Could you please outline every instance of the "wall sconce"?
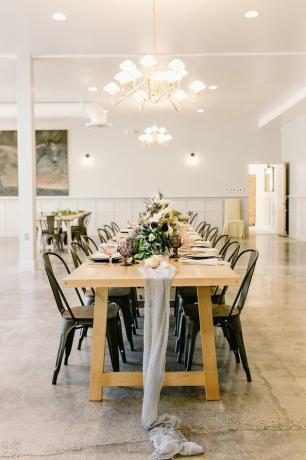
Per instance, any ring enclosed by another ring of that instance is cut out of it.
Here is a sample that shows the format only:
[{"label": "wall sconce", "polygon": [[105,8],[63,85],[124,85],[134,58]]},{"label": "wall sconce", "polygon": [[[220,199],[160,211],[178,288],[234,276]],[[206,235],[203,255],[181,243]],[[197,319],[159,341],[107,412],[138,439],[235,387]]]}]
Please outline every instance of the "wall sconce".
[{"label": "wall sconce", "polygon": [[88,153],[86,153],[82,159],[82,164],[87,167],[90,166],[92,166],[94,162],[94,159],[92,155]]},{"label": "wall sconce", "polygon": [[187,158],[187,161],[189,165],[194,166],[198,164],[199,160],[198,156],[193,152],[189,154]]}]

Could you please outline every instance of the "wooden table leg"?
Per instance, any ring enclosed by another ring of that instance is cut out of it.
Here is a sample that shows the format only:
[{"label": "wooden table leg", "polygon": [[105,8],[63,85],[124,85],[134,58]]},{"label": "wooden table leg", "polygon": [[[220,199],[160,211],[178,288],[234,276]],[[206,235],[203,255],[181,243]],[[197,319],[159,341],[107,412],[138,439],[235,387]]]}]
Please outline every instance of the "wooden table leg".
[{"label": "wooden table leg", "polygon": [[66,220],[65,222],[67,234],[67,242],[68,248],[70,248],[72,241],[72,237],[71,222],[70,220]]},{"label": "wooden table leg", "polygon": [[203,365],[205,372],[205,382],[206,400],[220,400],[217,366],[213,320],[212,314],[211,293],[209,287],[198,287],[197,289],[199,309],[201,342],[202,346]]},{"label": "wooden table leg", "polygon": [[94,315],[93,333],[91,357],[90,379],[89,386],[89,401],[101,401],[102,399],[101,374],[103,373],[104,369],[105,342],[106,336],[107,314],[108,292],[108,288],[96,288],[95,300]]}]

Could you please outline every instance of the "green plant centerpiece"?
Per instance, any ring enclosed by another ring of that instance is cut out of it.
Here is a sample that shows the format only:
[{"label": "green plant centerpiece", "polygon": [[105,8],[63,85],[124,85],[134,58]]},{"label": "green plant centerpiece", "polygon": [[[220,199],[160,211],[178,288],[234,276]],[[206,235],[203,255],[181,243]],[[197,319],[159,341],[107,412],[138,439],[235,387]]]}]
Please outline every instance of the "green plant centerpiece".
[{"label": "green plant centerpiece", "polygon": [[168,201],[164,197],[160,191],[156,196],[145,201],[145,212],[140,215],[140,223],[136,237],[138,241],[138,250],[137,259],[145,259],[153,255],[168,254],[172,248],[171,240],[173,235],[177,234],[178,230],[178,220],[179,212],[171,208]]}]

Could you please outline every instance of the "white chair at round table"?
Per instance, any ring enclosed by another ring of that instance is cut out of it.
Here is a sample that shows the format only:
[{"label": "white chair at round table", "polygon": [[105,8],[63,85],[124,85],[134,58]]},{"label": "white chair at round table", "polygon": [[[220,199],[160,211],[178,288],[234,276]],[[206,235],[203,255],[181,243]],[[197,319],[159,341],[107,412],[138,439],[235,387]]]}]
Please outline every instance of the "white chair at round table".
[{"label": "white chair at round table", "polygon": [[234,238],[245,238],[248,234],[248,229],[247,225],[241,217],[241,198],[229,198],[225,200],[225,217],[223,230],[223,234],[226,234]]}]

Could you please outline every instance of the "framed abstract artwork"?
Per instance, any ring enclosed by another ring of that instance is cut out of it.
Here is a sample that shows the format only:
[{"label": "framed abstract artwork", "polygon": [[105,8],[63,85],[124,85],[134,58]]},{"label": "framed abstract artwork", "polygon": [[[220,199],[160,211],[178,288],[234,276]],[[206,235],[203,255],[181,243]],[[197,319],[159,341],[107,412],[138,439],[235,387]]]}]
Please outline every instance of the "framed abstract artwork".
[{"label": "framed abstract artwork", "polygon": [[[69,191],[68,178],[68,134],[67,130],[36,130],[36,183],[38,196],[54,195],[68,195]],[[0,196],[18,196],[18,162],[17,135],[16,131],[0,131]]]}]

